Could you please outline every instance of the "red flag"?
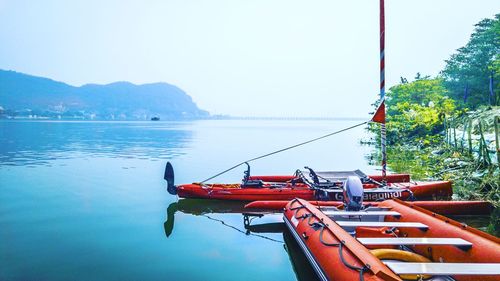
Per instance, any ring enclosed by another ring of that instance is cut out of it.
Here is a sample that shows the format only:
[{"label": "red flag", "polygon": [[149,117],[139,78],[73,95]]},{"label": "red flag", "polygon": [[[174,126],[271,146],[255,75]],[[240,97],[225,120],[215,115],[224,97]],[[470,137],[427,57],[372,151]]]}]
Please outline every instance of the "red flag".
[{"label": "red flag", "polygon": [[379,107],[375,113],[372,118],[372,122],[375,122],[385,124],[385,101],[382,101],[382,102]]}]

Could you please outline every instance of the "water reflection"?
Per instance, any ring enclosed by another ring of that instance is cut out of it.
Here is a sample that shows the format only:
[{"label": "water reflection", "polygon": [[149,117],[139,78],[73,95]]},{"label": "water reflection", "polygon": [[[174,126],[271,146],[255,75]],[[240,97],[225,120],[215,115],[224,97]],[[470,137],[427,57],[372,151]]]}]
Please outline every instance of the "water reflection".
[{"label": "water reflection", "polygon": [[169,205],[167,209],[167,218],[165,222],[164,223],[164,228],[165,234],[167,238],[171,235],[173,230],[175,218],[175,213],[178,209],[177,205],[179,204],[176,202],[174,202]]},{"label": "water reflection", "polygon": [[[179,211],[187,214],[198,215],[216,213],[244,213],[249,210],[244,208],[244,205],[248,203],[244,201],[218,200],[196,199],[191,199],[181,199],[169,205],[169,210],[171,206],[175,206],[175,211]],[[171,209],[174,210],[174,207]]]},{"label": "water reflection", "polygon": [[299,245],[295,240],[292,235],[287,229],[283,233],[284,243],[285,243],[284,247],[288,255],[293,268],[293,270],[296,276],[297,280],[304,281],[315,281],[319,280],[313,268],[310,264]]},{"label": "water reflection", "polygon": [[192,132],[186,129],[188,122],[90,122],[24,121],[0,121],[0,165],[11,165],[15,166],[32,165],[46,165],[53,160],[92,157],[128,158],[160,160],[174,157],[185,153],[185,147],[192,139]]},{"label": "water reflection", "polygon": [[[249,202],[240,201],[208,200],[204,199],[181,199],[177,202],[174,202],[169,205],[167,209],[167,218],[164,224],[164,229],[167,239],[172,233],[174,228],[175,214],[177,212],[181,212],[187,214],[206,217],[207,219],[219,222],[237,231],[251,236],[254,233],[281,233],[283,229],[282,221],[278,223],[274,222],[266,224],[254,225],[251,224],[255,218],[262,218],[267,214],[271,214],[269,211],[263,212],[255,211],[249,212],[244,207],[244,205]],[[243,228],[237,227],[227,223],[223,220],[212,217],[210,214],[228,214],[226,213],[242,214]]]},{"label": "water reflection", "polygon": [[260,218],[265,215],[250,215],[246,214],[245,216],[244,214],[244,226],[247,231],[254,233],[283,233],[285,230],[285,224],[282,222],[273,222],[256,224],[252,224],[253,219],[256,218]]},{"label": "water reflection", "polygon": [[[167,209],[167,218],[164,224],[164,230],[167,238],[172,234],[174,227],[175,213],[180,212],[187,214],[204,217],[217,223],[220,223],[230,229],[248,236],[258,237],[264,239],[282,244],[284,251],[288,254],[291,265],[298,281],[315,281],[319,280],[316,274],[298,244],[294,239],[291,233],[287,230],[285,225],[281,218],[281,213],[274,213],[258,212],[245,213],[244,206],[245,202],[233,201],[227,201],[196,199],[181,199],[177,202],[172,202]],[[216,218],[211,215],[224,214],[228,213],[234,214],[241,213],[242,217],[242,225],[231,224],[222,219]],[[278,240],[267,236],[264,234],[282,234],[283,240]],[[275,221],[278,216],[280,221]]]}]

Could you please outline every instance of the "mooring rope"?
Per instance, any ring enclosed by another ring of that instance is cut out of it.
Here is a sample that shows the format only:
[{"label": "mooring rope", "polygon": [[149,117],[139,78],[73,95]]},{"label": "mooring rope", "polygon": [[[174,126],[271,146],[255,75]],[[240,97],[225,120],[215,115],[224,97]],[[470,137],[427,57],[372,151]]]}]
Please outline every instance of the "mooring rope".
[{"label": "mooring rope", "polygon": [[343,132],[347,131],[366,124],[371,121],[364,121],[364,122],[345,128],[325,135],[297,144],[281,149],[262,155],[242,162],[227,169],[219,173],[200,182],[200,184],[202,184],[221,175],[230,171],[246,163],[250,162],[270,156],[279,153],[307,144],[326,138],[337,134]]}]

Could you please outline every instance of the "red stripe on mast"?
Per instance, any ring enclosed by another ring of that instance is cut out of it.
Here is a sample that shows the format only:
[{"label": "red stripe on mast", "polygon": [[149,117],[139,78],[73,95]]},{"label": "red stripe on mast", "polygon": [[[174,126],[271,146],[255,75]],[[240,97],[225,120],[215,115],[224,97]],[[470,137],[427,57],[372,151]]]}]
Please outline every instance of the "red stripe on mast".
[{"label": "red stripe on mast", "polygon": [[384,0],[380,0],[380,41],[380,49],[381,51],[384,50],[385,46],[385,15]]},{"label": "red stripe on mast", "polygon": [[380,18],[379,16],[380,24],[380,106],[374,119],[376,118],[381,124],[381,139],[382,161],[382,173],[383,181],[386,181],[387,158],[386,151],[386,137],[385,114],[385,15],[384,0],[380,0]]}]

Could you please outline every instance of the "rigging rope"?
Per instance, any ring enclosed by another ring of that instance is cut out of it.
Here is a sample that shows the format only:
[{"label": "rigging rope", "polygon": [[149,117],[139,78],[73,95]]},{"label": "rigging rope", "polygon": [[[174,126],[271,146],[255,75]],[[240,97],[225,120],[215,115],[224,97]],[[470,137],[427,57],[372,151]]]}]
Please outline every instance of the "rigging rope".
[{"label": "rigging rope", "polygon": [[272,152],[244,161],[225,170],[219,173],[200,182],[200,184],[202,184],[221,175],[230,171],[246,163],[253,161],[273,155],[294,148],[307,144],[329,137],[342,132],[347,131],[366,124],[371,121],[365,121],[363,122],[346,128],[324,135],[316,138],[297,144],[281,149]]}]

